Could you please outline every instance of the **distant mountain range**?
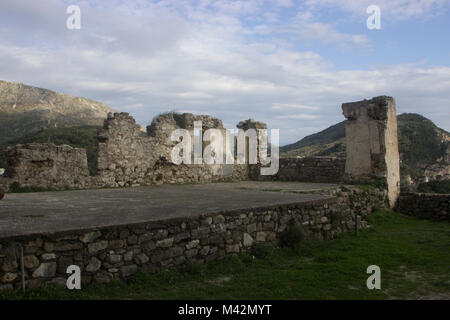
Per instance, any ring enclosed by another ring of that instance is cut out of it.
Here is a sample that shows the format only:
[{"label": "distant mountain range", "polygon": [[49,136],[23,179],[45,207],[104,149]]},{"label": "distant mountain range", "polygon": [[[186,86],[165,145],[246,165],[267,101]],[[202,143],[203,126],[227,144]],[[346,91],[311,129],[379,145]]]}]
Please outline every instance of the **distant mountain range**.
[{"label": "distant mountain range", "polygon": [[8,82],[0,80],[0,145],[27,135],[51,128],[60,128],[78,126],[101,126],[108,113],[117,111],[101,103],[89,99],[76,97],[66,94],[59,93],[49,90],[30,86],[19,83]]},{"label": "distant mountain range", "polygon": [[[441,178],[450,178],[450,136],[449,132],[437,127],[432,121],[418,114],[409,113],[405,113],[398,116],[399,148],[402,172],[402,178],[414,184],[419,182]],[[345,128],[346,121],[343,121],[320,132],[308,136],[295,143],[284,146],[280,148],[281,157],[310,156],[326,156],[345,157],[346,153]]]}]

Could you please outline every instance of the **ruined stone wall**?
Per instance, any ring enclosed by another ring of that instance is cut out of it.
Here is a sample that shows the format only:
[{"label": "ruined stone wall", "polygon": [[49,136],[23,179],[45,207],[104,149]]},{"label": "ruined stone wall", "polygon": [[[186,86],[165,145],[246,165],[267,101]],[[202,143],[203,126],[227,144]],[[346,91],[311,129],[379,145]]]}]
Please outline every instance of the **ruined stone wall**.
[{"label": "ruined stone wall", "polygon": [[[222,123],[219,119],[201,115],[197,116],[190,114],[169,114],[157,117],[147,129],[147,133],[143,133],[133,118],[126,113],[115,114],[108,117],[103,128],[99,134],[99,166],[97,184],[115,187],[120,186],[144,185],[168,183],[201,183],[217,181],[244,180],[248,175],[247,165],[217,165],[195,164],[192,151],[191,164],[174,165],[171,160],[171,151],[178,142],[171,141],[170,137],[173,130],[182,128],[193,131],[194,127],[194,121],[202,121],[202,133],[209,129],[217,129],[224,130]],[[209,143],[203,143],[203,150]]]},{"label": "ruined stone wall", "polygon": [[83,188],[89,185],[89,174],[85,149],[73,148],[67,145],[57,145],[50,143],[39,144],[37,143],[30,144],[18,145],[12,147],[8,147],[6,151],[9,165],[4,177],[0,177],[0,183],[5,189],[14,181],[19,183],[23,186],[37,186],[45,188],[53,188],[57,189],[72,188]]},{"label": "ruined stone wall", "polygon": [[346,126],[346,136],[347,148],[345,176],[346,181],[352,183],[369,183],[376,179],[385,179],[388,187],[390,204],[392,208],[395,204],[400,192],[400,167],[398,147],[397,124],[395,102],[393,98],[385,96],[381,96],[368,100],[364,100],[356,102],[344,103],[342,106],[344,116],[348,119]]},{"label": "ruined stone wall", "polygon": [[[7,190],[12,182],[18,181],[22,186],[29,186],[56,189],[77,188],[116,187],[170,183],[202,183],[220,181],[235,181],[247,179],[249,170],[246,164],[238,165],[216,164],[210,165],[204,164],[186,164],[174,165],[171,160],[171,151],[178,142],[171,141],[170,136],[173,130],[181,128],[192,130],[194,121],[202,121],[202,130],[204,135],[206,130],[213,128],[225,131],[220,120],[209,116],[186,114],[166,114],[155,119],[145,133],[128,113],[110,113],[98,135],[99,144],[98,149],[98,168],[96,176],[89,176],[87,165],[87,159],[85,150],[63,146],[58,146],[51,144],[36,144],[20,145],[10,148],[7,154],[10,163],[7,177],[0,177],[0,186]],[[202,143],[204,148],[210,143]]]},{"label": "ruined stone wall", "polygon": [[426,219],[441,220],[450,220],[450,194],[437,194],[415,193],[402,193],[399,198],[396,210],[402,213]]},{"label": "ruined stone wall", "polygon": [[[190,164],[174,165],[171,160],[171,153],[177,142],[171,141],[170,137],[173,130],[181,128],[194,132],[194,121],[202,121],[202,134],[212,128],[225,132],[221,120],[208,116],[170,113],[161,115],[155,119],[145,133],[128,113],[109,114],[98,135],[99,143],[97,176],[88,176],[85,152],[79,149],[70,149],[55,146],[47,148],[47,144],[37,145],[30,148],[22,147],[22,151],[8,154],[12,164],[9,178],[0,178],[0,185],[6,187],[13,181],[17,181],[24,185],[62,189],[66,188],[115,187],[172,183],[202,183],[220,181],[237,181],[251,178],[257,180],[289,180],[315,182],[342,182],[342,160],[327,158],[280,159],[280,168],[277,176],[260,176],[260,165],[213,164]],[[348,120],[346,128],[347,144],[347,155],[345,167],[345,181],[352,183],[367,183],[380,178],[385,179],[388,187],[391,206],[394,206],[399,193],[400,182],[399,175],[399,161],[395,104],[392,98],[383,96],[367,100],[343,104],[342,108]],[[237,127],[243,129],[266,129],[266,124],[250,119],[239,123]],[[202,142],[204,151],[206,146],[219,142]],[[248,138],[245,150],[247,161],[248,155]],[[263,147],[258,144],[257,151]]]},{"label": "ruined stone wall", "polygon": [[345,159],[330,157],[306,157],[302,158],[280,158],[279,169],[277,174],[273,176],[261,176],[259,173],[259,168],[256,168],[251,176],[255,180],[268,180],[291,181],[311,182],[332,183],[338,183],[343,181],[345,169]]},{"label": "ruined stone wall", "polygon": [[211,214],[134,224],[50,234],[42,234],[0,239],[0,289],[21,288],[20,247],[24,248],[24,259],[26,284],[29,289],[38,287],[45,283],[66,284],[66,269],[69,265],[76,264],[82,269],[82,285],[94,282],[107,282],[115,278],[127,278],[139,270],[150,271],[183,265],[190,262],[203,263],[219,259],[224,256],[246,251],[256,244],[275,241],[279,235],[291,225],[296,224],[301,225],[307,237],[332,238],[340,233],[354,228],[354,217],[356,213],[362,213],[361,228],[366,226],[365,216],[375,208],[384,206],[386,193],[377,189],[364,192],[358,189],[340,188],[332,191],[332,196],[326,199],[287,205],[245,209]]}]

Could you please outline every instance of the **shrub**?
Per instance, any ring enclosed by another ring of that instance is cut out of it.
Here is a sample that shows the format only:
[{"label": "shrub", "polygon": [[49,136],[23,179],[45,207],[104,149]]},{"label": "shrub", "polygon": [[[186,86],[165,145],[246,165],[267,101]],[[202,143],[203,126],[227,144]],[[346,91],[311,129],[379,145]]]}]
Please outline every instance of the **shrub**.
[{"label": "shrub", "polygon": [[23,187],[19,182],[15,181],[16,182],[11,183],[9,187],[9,192],[12,193],[18,193],[37,192],[52,191],[52,189],[48,189],[41,187]]},{"label": "shrub", "polygon": [[422,183],[417,187],[417,191],[419,192],[426,193],[439,193],[443,194],[450,193],[450,180],[445,180],[437,181],[439,180],[434,180],[426,183]]},{"label": "shrub", "polygon": [[273,245],[272,245],[268,243],[256,243],[251,249],[251,254],[255,257],[259,259],[263,259],[270,255],[274,248]]},{"label": "shrub", "polygon": [[290,225],[280,234],[279,238],[280,246],[282,247],[286,247],[291,249],[296,250],[298,249],[301,243],[305,238],[306,234],[305,231],[302,226],[295,222]]},{"label": "shrub", "polygon": [[339,225],[341,221],[342,217],[342,213],[341,212],[333,211],[330,215],[331,224],[334,225]]}]

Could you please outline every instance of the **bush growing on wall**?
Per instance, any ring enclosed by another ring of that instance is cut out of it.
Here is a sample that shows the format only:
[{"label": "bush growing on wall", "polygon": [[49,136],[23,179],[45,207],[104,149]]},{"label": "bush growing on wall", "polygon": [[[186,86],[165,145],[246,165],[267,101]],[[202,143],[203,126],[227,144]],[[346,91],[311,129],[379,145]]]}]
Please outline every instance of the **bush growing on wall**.
[{"label": "bush growing on wall", "polygon": [[435,181],[430,181],[426,183],[422,183],[418,185],[417,191],[423,193],[438,193],[445,194],[450,193],[450,180],[441,180],[443,181],[433,180]]},{"label": "bush growing on wall", "polygon": [[302,241],[305,239],[306,235],[305,231],[301,225],[300,225],[296,222],[292,222],[279,236],[279,242],[281,247],[284,247],[296,250],[298,249]]}]

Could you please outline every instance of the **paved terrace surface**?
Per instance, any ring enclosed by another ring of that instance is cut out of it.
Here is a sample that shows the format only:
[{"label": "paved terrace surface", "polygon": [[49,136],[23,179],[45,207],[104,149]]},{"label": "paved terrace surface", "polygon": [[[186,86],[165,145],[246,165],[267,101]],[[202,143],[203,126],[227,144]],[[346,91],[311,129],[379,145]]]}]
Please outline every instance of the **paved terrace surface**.
[{"label": "paved terrace surface", "polygon": [[304,192],[333,188],[337,185],[327,184],[290,182],[255,182],[246,181],[234,183],[216,183],[197,185],[167,185],[127,188],[50,192],[6,194],[5,198],[0,201],[0,238],[34,234],[96,228],[155,221],[202,214],[298,203],[328,198],[329,197],[317,194],[309,194]]}]

